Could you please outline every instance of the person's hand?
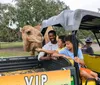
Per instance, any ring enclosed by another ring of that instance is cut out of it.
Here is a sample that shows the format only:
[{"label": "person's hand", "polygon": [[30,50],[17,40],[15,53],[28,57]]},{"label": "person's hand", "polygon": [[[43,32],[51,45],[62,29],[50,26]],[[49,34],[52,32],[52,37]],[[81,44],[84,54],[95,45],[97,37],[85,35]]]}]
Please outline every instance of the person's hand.
[{"label": "person's hand", "polygon": [[59,54],[58,53],[54,53],[50,56],[54,57],[59,58]]},{"label": "person's hand", "polygon": [[62,56],[68,59],[73,59],[71,57],[64,55]]},{"label": "person's hand", "polygon": [[51,57],[51,59],[56,60],[57,60],[57,57]]},{"label": "person's hand", "polygon": [[78,63],[80,63],[80,59],[78,57],[74,57],[74,61]]},{"label": "person's hand", "polygon": [[39,52],[43,51],[42,50],[42,48],[36,48],[35,50]]}]

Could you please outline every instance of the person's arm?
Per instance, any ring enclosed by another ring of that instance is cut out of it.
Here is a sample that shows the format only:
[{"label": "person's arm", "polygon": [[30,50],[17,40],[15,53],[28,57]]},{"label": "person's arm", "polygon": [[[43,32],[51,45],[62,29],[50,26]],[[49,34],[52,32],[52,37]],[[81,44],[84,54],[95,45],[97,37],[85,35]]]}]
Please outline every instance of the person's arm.
[{"label": "person's arm", "polygon": [[41,48],[37,48],[36,51],[40,52],[44,52],[50,54],[52,54],[57,51],[53,50],[46,50]]},{"label": "person's arm", "polygon": [[39,60],[50,60],[52,58],[49,56],[45,56],[47,57],[42,56],[42,58],[41,56]]},{"label": "person's arm", "polygon": [[44,56],[46,54],[44,52],[40,52],[38,55],[38,60],[42,60],[40,58]]},{"label": "person's arm", "polygon": [[82,65],[83,66],[85,66],[85,64],[83,60],[77,57],[74,57],[74,61]]},{"label": "person's arm", "polygon": [[82,65],[83,67],[85,64],[83,60],[83,55],[81,49],[78,49],[78,57],[76,57],[74,58],[75,62],[76,62]]},{"label": "person's arm", "polygon": [[48,56],[44,56],[45,54],[45,52],[40,52],[38,56],[38,60],[41,60],[39,61],[44,60],[48,60],[52,59],[51,56],[52,58],[51,54],[46,55]]},{"label": "person's arm", "polygon": [[[40,52],[38,55],[38,60],[42,60],[45,59],[41,57],[44,57],[45,53],[46,52]],[[42,49],[47,49],[47,47],[48,49],[47,44],[43,46]]]},{"label": "person's arm", "polygon": [[70,59],[72,58],[63,54],[55,53],[53,53],[52,56],[55,57],[59,57],[57,58],[62,57],[64,57]]}]

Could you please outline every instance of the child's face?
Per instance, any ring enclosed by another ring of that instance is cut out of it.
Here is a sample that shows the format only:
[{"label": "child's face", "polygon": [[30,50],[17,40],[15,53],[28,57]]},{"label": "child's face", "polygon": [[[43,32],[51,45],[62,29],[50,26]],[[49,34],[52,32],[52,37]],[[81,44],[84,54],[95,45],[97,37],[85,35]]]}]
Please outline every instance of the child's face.
[{"label": "child's face", "polygon": [[61,39],[58,39],[58,46],[59,48],[63,48],[64,46],[64,44]]},{"label": "child's face", "polygon": [[66,46],[68,50],[71,50],[73,48],[73,44],[69,41],[64,42],[66,43]]}]

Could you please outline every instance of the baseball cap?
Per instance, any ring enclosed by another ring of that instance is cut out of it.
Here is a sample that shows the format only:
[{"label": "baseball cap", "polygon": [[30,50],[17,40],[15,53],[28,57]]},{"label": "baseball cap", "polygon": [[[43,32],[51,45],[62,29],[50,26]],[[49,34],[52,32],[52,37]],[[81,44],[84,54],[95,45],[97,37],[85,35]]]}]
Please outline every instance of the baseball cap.
[{"label": "baseball cap", "polygon": [[92,44],[92,41],[93,43],[92,38],[88,37],[89,38],[86,38],[85,42],[91,42]]}]

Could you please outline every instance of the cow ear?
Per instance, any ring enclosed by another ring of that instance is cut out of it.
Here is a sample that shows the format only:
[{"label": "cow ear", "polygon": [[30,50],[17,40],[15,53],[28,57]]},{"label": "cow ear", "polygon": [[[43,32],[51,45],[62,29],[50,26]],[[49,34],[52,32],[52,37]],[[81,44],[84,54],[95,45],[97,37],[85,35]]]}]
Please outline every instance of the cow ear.
[{"label": "cow ear", "polygon": [[23,30],[20,26],[20,32],[23,32]]}]

